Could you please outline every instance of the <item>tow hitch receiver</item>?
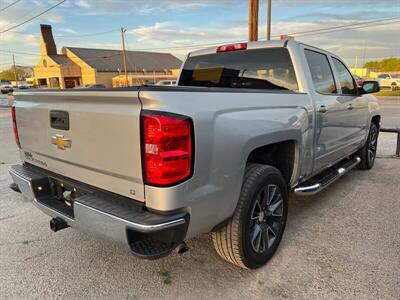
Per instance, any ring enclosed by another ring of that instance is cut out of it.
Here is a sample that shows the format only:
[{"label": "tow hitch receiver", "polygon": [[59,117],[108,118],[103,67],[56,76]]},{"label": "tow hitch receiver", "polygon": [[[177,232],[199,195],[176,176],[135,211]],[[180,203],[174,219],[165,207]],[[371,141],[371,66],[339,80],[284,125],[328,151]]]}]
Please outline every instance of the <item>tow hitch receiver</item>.
[{"label": "tow hitch receiver", "polygon": [[50,220],[50,228],[53,232],[57,232],[58,231],[66,228],[69,227],[67,223],[63,220],[60,218],[57,217]]}]

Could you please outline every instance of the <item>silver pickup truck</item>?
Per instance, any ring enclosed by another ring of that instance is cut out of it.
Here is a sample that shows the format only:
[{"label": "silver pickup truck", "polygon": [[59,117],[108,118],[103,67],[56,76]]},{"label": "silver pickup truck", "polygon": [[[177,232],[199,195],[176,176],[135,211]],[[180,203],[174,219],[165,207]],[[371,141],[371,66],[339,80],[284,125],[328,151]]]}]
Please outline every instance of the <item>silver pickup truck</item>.
[{"label": "silver pickup truck", "polygon": [[190,53],[183,65],[177,86],[145,86],[120,89],[43,91],[18,93],[12,112],[15,137],[23,164],[12,166],[10,173],[15,183],[14,187],[51,218],[50,227],[54,231],[72,227],[93,235],[110,239],[123,244],[138,257],[153,259],[166,255],[176,248],[183,249],[184,241],[204,233],[211,233],[215,249],[222,258],[243,268],[258,268],[273,256],[282,238],[288,213],[288,194],[310,195],[319,192],[356,165],[363,170],[372,168],[375,158],[380,121],[379,107],[374,96],[367,94],[380,90],[376,82],[365,82],[359,89],[344,63],[335,54],[292,40],[242,43],[210,48]]}]

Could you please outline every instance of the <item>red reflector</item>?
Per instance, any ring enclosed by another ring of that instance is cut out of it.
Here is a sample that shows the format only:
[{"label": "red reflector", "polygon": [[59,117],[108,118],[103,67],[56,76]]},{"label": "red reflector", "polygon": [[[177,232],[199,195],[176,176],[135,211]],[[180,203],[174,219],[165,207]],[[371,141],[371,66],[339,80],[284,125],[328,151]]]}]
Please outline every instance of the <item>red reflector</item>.
[{"label": "red reflector", "polygon": [[142,116],[143,120],[143,131],[145,178],[146,184],[161,185],[163,186],[175,184],[189,177],[192,171],[192,147],[191,124],[189,118],[174,117],[158,114],[146,114]]},{"label": "red reflector", "polygon": [[240,50],[246,50],[247,48],[247,43],[238,43],[236,44],[231,44],[219,46],[216,50],[217,53],[222,52],[226,52]]},{"label": "red reflector", "polygon": [[17,127],[16,116],[16,111],[15,106],[12,106],[11,110],[12,120],[14,136],[15,142],[19,148],[21,148],[20,143],[18,131]]}]

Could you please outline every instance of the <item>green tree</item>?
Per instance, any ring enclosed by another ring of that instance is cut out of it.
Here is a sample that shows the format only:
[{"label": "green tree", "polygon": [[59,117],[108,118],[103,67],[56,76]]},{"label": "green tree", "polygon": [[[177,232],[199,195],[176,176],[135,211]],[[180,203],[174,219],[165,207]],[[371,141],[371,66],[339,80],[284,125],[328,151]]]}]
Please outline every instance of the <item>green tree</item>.
[{"label": "green tree", "polygon": [[0,80],[8,80],[10,81],[15,80],[14,72],[10,69],[9,70],[5,70],[1,72],[0,73]]},{"label": "green tree", "polygon": [[[18,80],[23,80],[27,77],[30,77],[31,75],[30,69],[26,67],[16,66],[16,69]],[[0,73],[0,79],[3,80],[15,81],[14,69],[12,67],[8,69],[1,72]]]},{"label": "green tree", "polygon": [[382,72],[387,72],[400,71],[400,58],[396,58],[392,57],[390,58],[386,58],[380,61],[371,61],[364,64],[364,68],[367,68],[375,71]]}]

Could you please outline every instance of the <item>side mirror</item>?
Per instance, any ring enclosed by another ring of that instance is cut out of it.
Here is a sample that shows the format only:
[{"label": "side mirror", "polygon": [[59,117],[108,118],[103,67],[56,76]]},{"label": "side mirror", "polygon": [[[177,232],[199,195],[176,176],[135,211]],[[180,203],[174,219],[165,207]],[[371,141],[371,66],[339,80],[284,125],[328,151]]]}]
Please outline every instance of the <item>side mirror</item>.
[{"label": "side mirror", "polygon": [[360,94],[364,94],[375,93],[380,91],[380,87],[378,82],[376,81],[364,81],[362,86],[360,89]]}]

